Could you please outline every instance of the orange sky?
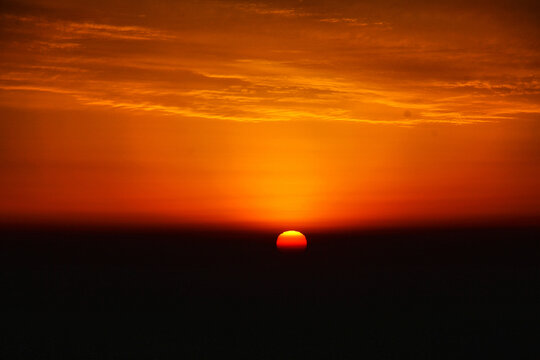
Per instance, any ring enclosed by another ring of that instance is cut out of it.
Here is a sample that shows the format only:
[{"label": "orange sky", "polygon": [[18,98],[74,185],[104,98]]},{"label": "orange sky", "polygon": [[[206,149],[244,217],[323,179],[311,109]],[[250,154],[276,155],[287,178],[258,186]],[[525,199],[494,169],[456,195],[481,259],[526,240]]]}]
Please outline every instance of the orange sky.
[{"label": "orange sky", "polygon": [[49,1],[5,1],[0,11],[0,217],[5,221],[208,224],[281,229],[337,228],[531,219],[540,219],[540,8],[531,1],[474,1],[452,2],[414,1],[206,1]]}]

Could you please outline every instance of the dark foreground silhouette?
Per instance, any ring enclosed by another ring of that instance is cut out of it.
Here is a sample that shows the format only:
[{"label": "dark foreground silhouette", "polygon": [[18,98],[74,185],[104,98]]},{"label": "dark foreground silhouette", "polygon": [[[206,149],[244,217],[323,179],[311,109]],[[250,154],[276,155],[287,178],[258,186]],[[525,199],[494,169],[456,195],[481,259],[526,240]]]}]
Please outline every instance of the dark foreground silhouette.
[{"label": "dark foreground silhouette", "polygon": [[276,234],[243,232],[230,230],[140,229],[12,228],[2,229],[1,269],[2,281],[2,306],[6,316],[12,318],[5,326],[9,333],[3,344],[3,358],[53,357],[92,358],[221,358],[227,355],[257,359],[354,358],[365,355],[371,358],[478,358],[493,354],[511,358],[534,358],[540,353],[537,343],[540,334],[537,313],[540,305],[540,231],[536,228],[474,228],[386,230],[324,234],[307,234],[308,248],[304,253],[280,253],[275,247]]}]

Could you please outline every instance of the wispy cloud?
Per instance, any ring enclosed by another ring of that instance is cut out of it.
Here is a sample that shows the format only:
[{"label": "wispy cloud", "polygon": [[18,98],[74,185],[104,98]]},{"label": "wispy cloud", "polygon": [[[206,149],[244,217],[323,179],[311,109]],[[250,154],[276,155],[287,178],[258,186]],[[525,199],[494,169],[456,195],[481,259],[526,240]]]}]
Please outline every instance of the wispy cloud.
[{"label": "wispy cloud", "polygon": [[260,15],[271,15],[287,17],[307,16],[311,14],[300,12],[293,8],[281,8],[271,7],[261,3],[237,3],[233,5],[236,9],[247,12]]},{"label": "wispy cloud", "polygon": [[[3,15],[5,19],[9,20],[17,26],[29,26],[53,39],[70,39],[93,38],[118,39],[131,40],[171,40],[176,37],[169,32],[140,26],[123,26],[110,24],[87,22],[78,22],[54,20],[49,20],[45,18],[34,16],[25,16]],[[65,46],[65,44],[57,44],[57,46]]]},{"label": "wispy cloud", "polygon": [[[463,124],[506,120],[514,107],[534,112],[540,92],[539,79],[532,64],[527,75],[514,67],[516,61],[475,44],[461,43],[461,48],[452,49],[443,41],[433,41],[427,31],[425,36],[406,30],[400,33],[388,25],[397,19],[339,13],[336,9],[328,14],[314,7],[278,7],[262,3],[233,3],[220,6],[231,12],[231,25],[225,37],[215,29],[194,27],[190,31],[170,25],[161,27],[138,24],[129,25],[91,21],[68,21],[30,15],[2,15],[9,36],[4,39],[3,69],[0,73],[0,88],[10,91],[52,92],[70,95],[86,106],[106,106],[137,111],[152,111],[182,116],[231,121],[339,121],[407,125],[426,123]],[[286,28],[288,32],[271,36],[268,44],[255,42],[264,32],[252,35],[234,27],[234,16],[247,13],[270,19],[258,21],[273,29]],[[18,61],[18,56],[26,52],[32,61]],[[334,29],[332,24],[351,26],[351,30]],[[534,64],[536,52],[529,52],[528,59]],[[287,19],[286,23],[273,23],[273,18]],[[297,32],[297,24],[310,31]],[[228,38],[226,47],[220,42]],[[484,65],[471,68],[472,63]],[[506,49],[515,53],[520,49]]]}]

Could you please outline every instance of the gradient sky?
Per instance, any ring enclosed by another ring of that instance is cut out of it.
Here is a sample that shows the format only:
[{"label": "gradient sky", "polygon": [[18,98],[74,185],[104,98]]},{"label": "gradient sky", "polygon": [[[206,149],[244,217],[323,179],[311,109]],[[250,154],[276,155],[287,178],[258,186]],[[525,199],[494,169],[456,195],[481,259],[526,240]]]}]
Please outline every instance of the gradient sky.
[{"label": "gradient sky", "polygon": [[0,14],[0,217],[6,221],[207,224],[284,229],[334,228],[533,219],[540,219],[540,7],[533,1],[260,1],[1,1]]}]

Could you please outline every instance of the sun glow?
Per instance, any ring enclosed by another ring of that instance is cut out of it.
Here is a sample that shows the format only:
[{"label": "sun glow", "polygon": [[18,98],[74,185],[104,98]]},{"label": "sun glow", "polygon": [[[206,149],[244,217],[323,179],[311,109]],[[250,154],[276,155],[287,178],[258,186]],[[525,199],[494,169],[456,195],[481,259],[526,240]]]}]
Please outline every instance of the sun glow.
[{"label": "sun glow", "polygon": [[538,218],[540,211],[540,151],[538,137],[540,128],[538,23],[529,8],[471,1],[443,5],[428,1],[398,4],[386,1],[257,1],[257,6],[206,0],[156,1],[142,0],[135,5],[126,0],[94,4],[49,0],[46,6],[1,7],[0,112],[0,222],[171,223],[175,225],[213,225],[251,227],[273,231],[284,226],[309,231],[336,228],[450,223]]}]

